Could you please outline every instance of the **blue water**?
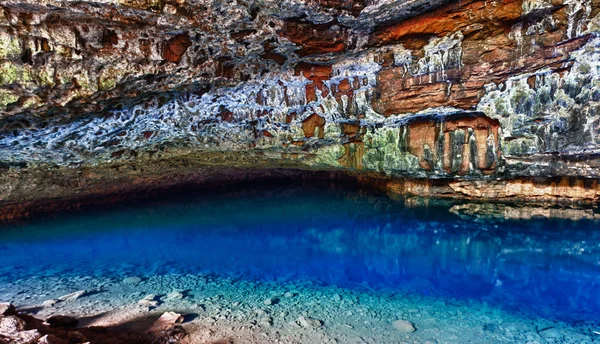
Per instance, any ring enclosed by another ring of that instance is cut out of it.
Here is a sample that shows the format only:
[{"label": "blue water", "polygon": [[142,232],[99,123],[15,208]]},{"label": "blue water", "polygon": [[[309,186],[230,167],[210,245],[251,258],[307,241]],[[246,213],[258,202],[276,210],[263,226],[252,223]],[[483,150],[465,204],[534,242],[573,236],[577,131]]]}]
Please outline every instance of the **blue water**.
[{"label": "blue water", "polygon": [[334,285],[371,292],[390,291],[418,293],[426,296],[480,300],[501,308],[574,322],[585,321],[600,322],[600,233],[597,221],[545,220],[475,221],[458,217],[449,211],[450,205],[407,207],[402,200],[393,201],[386,197],[322,185],[295,187],[271,185],[224,190],[220,192],[200,191],[194,195],[176,196],[141,204],[48,217],[25,223],[0,225],[0,288],[13,280],[35,276],[147,276],[159,274],[210,273],[244,279],[279,281],[311,280],[323,285]]}]

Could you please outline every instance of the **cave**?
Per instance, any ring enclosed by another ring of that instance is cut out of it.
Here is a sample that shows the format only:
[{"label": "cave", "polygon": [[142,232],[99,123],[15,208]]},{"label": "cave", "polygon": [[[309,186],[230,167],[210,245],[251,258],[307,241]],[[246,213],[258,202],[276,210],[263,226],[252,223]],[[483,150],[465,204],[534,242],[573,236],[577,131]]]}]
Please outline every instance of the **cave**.
[{"label": "cave", "polygon": [[600,211],[600,0],[3,0],[0,4],[0,343],[307,343],[593,343],[600,340]]}]

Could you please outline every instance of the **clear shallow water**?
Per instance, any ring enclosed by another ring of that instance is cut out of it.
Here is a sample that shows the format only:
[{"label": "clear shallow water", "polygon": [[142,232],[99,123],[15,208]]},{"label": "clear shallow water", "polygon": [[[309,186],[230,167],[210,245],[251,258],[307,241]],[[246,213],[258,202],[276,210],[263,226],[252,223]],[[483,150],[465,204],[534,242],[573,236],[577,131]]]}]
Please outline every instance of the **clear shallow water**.
[{"label": "clear shallow water", "polygon": [[115,210],[80,213],[20,224],[2,225],[0,232],[0,288],[13,281],[34,276],[147,276],[172,274],[209,273],[247,280],[287,282],[309,280],[322,284],[366,291],[409,291],[428,296],[485,301],[496,307],[574,322],[587,321],[600,323],[600,233],[597,221],[544,220],[474,221],[461,218],[449,212],[448,206],[408,207],[401,201],[393,201],[384,196],[361,194],[351,190],[334,189],[327,186],[292,188],[277,185],[252,189],[224,191],[218,194],[203,193],[196,196],[174,197],[143,206],[139,205]]}]

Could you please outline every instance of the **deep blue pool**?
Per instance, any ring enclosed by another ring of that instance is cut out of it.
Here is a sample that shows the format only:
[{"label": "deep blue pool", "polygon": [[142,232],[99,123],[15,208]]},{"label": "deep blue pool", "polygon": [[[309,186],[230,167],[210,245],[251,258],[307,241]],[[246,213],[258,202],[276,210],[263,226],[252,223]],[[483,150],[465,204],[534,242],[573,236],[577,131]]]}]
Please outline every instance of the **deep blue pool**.
[{"label": "deep blue pool", "polygon": [[411,202],[322,185],[291,187],[273,185],[216,192],[199,191],[195,196],[172,196],[167,199],[110,210],[98,210],[51,217],[25,223],[0,225],[0,286],[13,280],[33,276],[118,276],[181,273],[212,273],[247,279],[283,281],[312,280],[318,283],[374,292],[396,290],[440,297],[482,300],[504,309],[516,309],[571,321],[600,321],[600,227],[595,220],[477,220],[460,217],[449,211],[450,205],[408,206]]}]

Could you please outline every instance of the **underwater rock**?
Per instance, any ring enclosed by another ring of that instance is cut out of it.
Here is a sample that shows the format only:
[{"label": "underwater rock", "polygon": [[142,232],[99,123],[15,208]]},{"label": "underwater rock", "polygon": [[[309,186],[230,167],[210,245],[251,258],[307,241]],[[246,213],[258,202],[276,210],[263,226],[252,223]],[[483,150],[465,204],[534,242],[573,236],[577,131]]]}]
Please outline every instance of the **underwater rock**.
[{"label": "underwater rock", "polygon": [[42,302],[42,306],[45,307],[52,307],[60,300],[54,299],[50,299]]},{"label": "underwater rock", "polygon": [[416,329],[412,323],[408,321],[402,320],[397,320],[392,323],[392,324],[394,328],[400,332],[405,333],[411,333],[415,331],[416,331]]},{"label": "underwater rock", "polygon": [[130,276],[132,277],[128,277],[124,279],[123,278],[123,283],[128,285],[132,285],[134,286],[140,283],[143,280],[139,277],[135,276]]},{"label": "underwater rock", "polygon": [[174,290],[172,291],[166,295],[166,300],[179,300],[183,298],[184,296],[182,292],[178,290]]},{"label": "underwater rock", "polygon": [[309,317],[301,316],[300,316],[297,321],[300,326],[304,328],[317,328],[322,326],[323,322],[320,320],[314,319]]},{"label": "underwater rock", "polygon": [[64,295],[58,298],[58,300],[63,301],[73,301],[78,299],[85,295],[88,292],[85,290],[80,290],[78,291]]},{"label": "underwater rock", "polygon": [[151,294],[147,295],[142,299],[138,301],[138,304],[144,306],[150,307],[154,307],[158,306],[158,301],[154,299],[156,299],[156,295],[154,294]]},{"label": "underwater rock", "polygon": [[549,329],[545,329],[538,332],[540,336],[546,339],[556,339],[564,336],[555,328],[547,328]]},{"label": "underwater rock", "polygon": [[268,298],[263,301],[264,306],[265,305],[267,305],[269,306],[277,304],[279,300],[275,298]]}]

